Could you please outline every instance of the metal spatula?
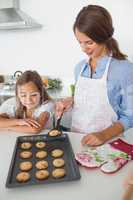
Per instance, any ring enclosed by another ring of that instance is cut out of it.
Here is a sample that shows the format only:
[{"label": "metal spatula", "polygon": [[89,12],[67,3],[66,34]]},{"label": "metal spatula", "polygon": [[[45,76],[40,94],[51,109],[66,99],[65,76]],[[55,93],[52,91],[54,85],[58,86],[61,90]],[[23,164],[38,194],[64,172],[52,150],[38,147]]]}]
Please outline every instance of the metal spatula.
[{"label": "metal spatula", "polygon": [[60,117],[57,121],[55,128],[56,130],[60,130],[60,123],[63,115],[63,111]]}]

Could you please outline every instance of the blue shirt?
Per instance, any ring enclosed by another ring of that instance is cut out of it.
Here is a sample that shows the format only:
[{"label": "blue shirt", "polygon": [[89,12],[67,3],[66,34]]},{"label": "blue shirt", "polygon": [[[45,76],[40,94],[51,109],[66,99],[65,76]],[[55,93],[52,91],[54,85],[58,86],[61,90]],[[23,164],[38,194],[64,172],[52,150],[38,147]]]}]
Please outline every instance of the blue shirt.
[{"label": "blue shirt", "polygon": [[[129,128],[133,127],[133,63],[132,63],[127,60],[120,60],[113,58],[112,58],[109,69],[108,73],[107,84],[107,89],[109,101],[112,107],[116,113],[118,117],[118,121],[123,125],[125,130],[129,129]],[[91,70],[90,66],[87,62],[86,60],[83,60],[75,66],[75,80],[76,82],[78,78],[81,71],[81,69],[83,69],[82,76],[85,77],[91,78]],[[103,57],[97,61],[96,69],[94,73],[92,74],[92,78],[96,79],[101,78],[104,73],[108,59],[108,56]]]}]

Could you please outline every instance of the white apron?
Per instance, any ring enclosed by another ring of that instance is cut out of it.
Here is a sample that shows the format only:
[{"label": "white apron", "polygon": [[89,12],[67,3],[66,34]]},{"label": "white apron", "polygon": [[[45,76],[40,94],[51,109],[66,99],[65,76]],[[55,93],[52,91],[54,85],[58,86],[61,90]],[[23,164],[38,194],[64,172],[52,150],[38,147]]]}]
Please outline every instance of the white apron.
[{"label": "white apron", "polygon": [[86,77],[81,76],[83,69],[81,71],[76,84],[74,100],[74,105],[72,113],[72,125],[71,130],[74,132],[78,132],[88,134],[88,133],[97,132],[101,131],[112,125],[113,123],[117,121],[117,116],[109,102],[108,96],[107,93],[107,76],[112,57],[110,56],[106,65],[106,68],[102,78],[98,79],[94,79]]}]

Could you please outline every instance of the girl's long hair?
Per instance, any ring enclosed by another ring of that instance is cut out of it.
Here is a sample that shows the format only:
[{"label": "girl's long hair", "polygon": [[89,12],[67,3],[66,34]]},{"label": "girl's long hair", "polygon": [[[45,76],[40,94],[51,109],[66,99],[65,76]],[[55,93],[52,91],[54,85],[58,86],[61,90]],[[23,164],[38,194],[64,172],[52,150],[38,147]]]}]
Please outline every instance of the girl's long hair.
[{"label": "girl's long hair", "polygon": [[73,27],[74,33],[76,28],[81,32],[88,36],[89,37],[95,42],[98,44],[105,44],[105,45],[109,52],[112,52],[112,56],[117,59],[122,60],[122,59],[126,59],[127,56],[120,51],[117,41],[113,38],[114,28],[113,29],[112,19],[110,13],[104,8],[100,6],[96,5],[89,5],[87,6],[82,8],[78,15],[77,16],[74,24]]},{"label": "girl's long hair", "polygon": [[18,87],[30,82],[33,82],[36,86],[37,87],[40,94],[40,105],[44,102],[46,102],[50,100],[51,99],[46,91],[45,87],[44,86],[43,82],[40,76],[36,71],[32,71],[28,70],[29,71],[25,71],[18,79],[16,83],[16,87],[15,89],[17,105],[16,114],[16,118],[24,118],[25,112],[26,112],[26,108],[23,106],[18,97]]}]

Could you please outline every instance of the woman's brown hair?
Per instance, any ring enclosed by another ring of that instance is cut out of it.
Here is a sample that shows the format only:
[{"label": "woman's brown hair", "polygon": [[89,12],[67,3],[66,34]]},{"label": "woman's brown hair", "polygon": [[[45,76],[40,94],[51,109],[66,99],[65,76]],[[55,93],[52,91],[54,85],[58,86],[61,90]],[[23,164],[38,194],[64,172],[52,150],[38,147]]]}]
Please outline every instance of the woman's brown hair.
[{"label": "woman's brown hair", "polygon": [[117,59],[122,60],[122,59],[126,59],[127,56],[120,51],[117,41],[112,37],[114,32],[113,24],[112,23],[112,19],[110,13],[104,8],[100,6],[96,5],[89,5],[87,6],[82,8],[82,9],[77,16],[74,24],[73,27],[74,33],[76,28],[81,32],[88,36],[89,37],[95,42],[99,44],[105,44],[109,52],[112,52],[112,56]]},{"label": "woman's brown hair", "polygon": [[24,112],[25,114],[26,109],[21,103],[18,97],[18,87],[30,82],[33,82],[36,86],[37,87],[40,94],[40,105],[44,102],[49,100],[51,99],[47,93],[42,80],[40,76],[36,71],[32,71],[28,70],[29,71],[25,71],[18,79],[16,83],[16,88],[15,88],[17,104],[16,117],[17,118],[23,118],[24,116]]}]

